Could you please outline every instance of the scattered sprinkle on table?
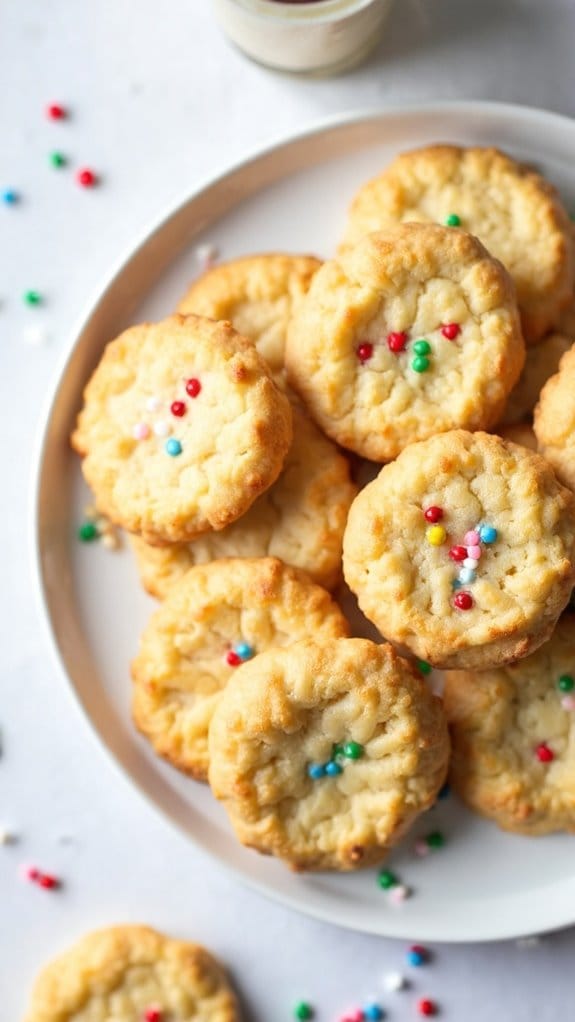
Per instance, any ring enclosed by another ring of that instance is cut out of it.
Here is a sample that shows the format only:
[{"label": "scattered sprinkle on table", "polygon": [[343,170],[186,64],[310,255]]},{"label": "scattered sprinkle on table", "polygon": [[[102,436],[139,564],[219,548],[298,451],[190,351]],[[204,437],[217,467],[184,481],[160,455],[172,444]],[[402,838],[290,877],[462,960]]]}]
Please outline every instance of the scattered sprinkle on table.
[{"label": "scattered sprinkle on table", "polygon": [[25,343],[34,346],[40,346],[46,344],[48,341],[50,336],[48,330],[41,326],[35,325],[24,328],[22,336]]},{"label": "scattered sprinkle on table", "polygon": [[435,850],[442,848],[445,844],[445,837],[441,831],[432,831],[424,838],[427,844],[430,849]]},{"label": "scattered sprinkle on table", "polygon": [[30,306],[38,306],[43,302],[43,298],[42,294],[38,290],[30,289],[25,291],[23,295],[23,299],[24,303]]},{"label": "scattered sprinkle on table", "polygon": [[305,1001],[300,1001],[295,1004],[293,1015],[295,1019],[306,1022],[314,1017],[314,1011],[311,1005]]},{"label": "scattered sprinkle on table", "polygon": [[46,106],[45,111],[47,118],[51,120],[62,120],[68,118],[68,109],[59,103],[51,103]]},{"label": "scattered sprinkle on table", "polygon": [[11,206],[16,205],[20,201],[20,197],[19,193],[15,190],[11,188],[7,188],[2,191],[2,201],[7,205]]},{"label": "scattered sprinkle on table", "polygon": [[404,990],[408,985],[407,979],[399,972],[392,972],[386,974],[383,979],[383,984],[386,989],[391,992],[398,992]]},{"label": "scattered sprinkle on table", "polygon": [[407,952],[407,961],[409,965],[416,967],[420,967],[429,962],[430,958],[429,951],[424,947],[420,945],[412,945]]},{"label": "scattered sprinkle on table", "polygon": [[58,169],[63,167],[67,165],[67,160],[66,156],[62,153],[58,151],[54,151],[49,154],[49,161],[52,167]]},{"label": "scattered sprinkle on table", "polygon": [[54,875],[42,872],[37,867],[31,866],[22,866],[21,869],[22,876],[29,882],[48,890],[52,890],[59,889],[62,885],[61,880]]},{"label": "scattered sprinkle on table", "polygon": [[427,998],[422,998],[417,1003],[417,1009],[419,1014],[423,1016],[435,1016],[438,1012],[438,1008],[435,1002]]},{"label": "scattered sprinkle on table", "polygon": [[79,185],[85,188],[95,187],[100,182],[95,172],[89,168],[80,168],[76,174],[76,180]]}]

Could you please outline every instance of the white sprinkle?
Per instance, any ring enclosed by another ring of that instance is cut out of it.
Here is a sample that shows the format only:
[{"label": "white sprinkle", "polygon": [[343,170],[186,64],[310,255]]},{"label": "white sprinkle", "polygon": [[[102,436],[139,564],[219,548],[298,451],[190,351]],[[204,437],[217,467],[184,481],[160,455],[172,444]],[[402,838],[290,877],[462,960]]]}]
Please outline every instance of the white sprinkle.
[{"label": "white sprinkle", "polygon": [[153,426],[154,434],[158,437],[166,437],[171,433],[171,428],[169,424],[163,421],[159,421]]},{"label": "white sprinkle", "polygon": [[151,412],[158,411],[161,406],[161,399],[157,396],[151,396],[146,402],[146,409]]},{"label": "white sprinkle", "polygon": [[403,975],[397,972],[393,972],[385,975],[383,981],[384,986],[388,991],[395,992],[401,991],[407,987],[407,980]]},{"label": "white sprinkle", "polygon": [[471,569],[475,569],[478,567],[479,561],[470,557],[468,557],[463,560],[463,567]]},{"label": "white sprinkle", "polygon": [[204,270],[208,269],[213,265],[219,254],[217,247],[213,244],[208,243],[197,246],[194,253],[196,260],[200,263]]},{"label": "white sprinkle", "polygon": [[389,898],[392,903],[397,904],[401,903],[412,895],[412,889],[403,884],[398,884],[391,888],[389,892]]},{"label": "white sprinkle", "polygon": [[49,334],[46,328],[36,325],[25,328],[23,332],[23,340],[28,344],[32,346],[40,346],[46,344],[49,339]]}]

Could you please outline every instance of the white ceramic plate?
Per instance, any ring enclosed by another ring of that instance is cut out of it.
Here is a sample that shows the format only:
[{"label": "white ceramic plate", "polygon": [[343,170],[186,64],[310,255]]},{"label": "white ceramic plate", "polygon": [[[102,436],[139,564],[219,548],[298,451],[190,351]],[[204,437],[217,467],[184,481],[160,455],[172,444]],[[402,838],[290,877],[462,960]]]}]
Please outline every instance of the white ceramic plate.
[{"label": "white ceramic plate", "polygon": [[[279,864],[238,846],[223,813],[206,788],[187,779],[156,758],[132,728],[129,713],[130,687],[128,665],[154,603],[142,593],[129,551],[111,554],[99,545],[80,545],[75,534],[89,496],[82,485],[78,461],[69,451],[68,436],[81,399],[81,390],[105,343],[130,322],[167,315],[199,269],[193,251],[200,242],[215,243],[223,258],[269,250],[331,254],[342,230],[347,204],[357,187],[402,149],[437,141],[496,145],[539,167],[560,187],[568,203],[575,205],[575,122],[540,111],[481,103],[436,105],[336,121],[264,151],[207,185],[164,219],[119,266],[73,339],[72,351],[60,376],[44,430],[40,454],[35,528],[41,593],[59,663],[98,736],[128,778],[155,807],[209,853],[265,893],[305,912],[344,926],[388,936],[450,941],[501,939],[559,927],[575,922],[575,874],[574,841],[562,835],[530,840],[507,835],[464,810],[451,797],[425,815],[389,863],[413,889],[413,898],[396,907],[377,886],[375,870],[348,876],[327,875],[295,876]],[[412,850],[415,838],[437,828],[445,832],[446,846],[423,860]]]}]

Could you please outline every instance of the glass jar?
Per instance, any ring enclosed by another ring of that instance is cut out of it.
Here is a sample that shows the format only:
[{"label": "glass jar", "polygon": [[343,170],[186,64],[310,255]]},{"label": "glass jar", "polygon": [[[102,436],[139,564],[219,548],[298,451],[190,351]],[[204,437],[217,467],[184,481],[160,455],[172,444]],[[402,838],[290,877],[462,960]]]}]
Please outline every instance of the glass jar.
[{"label": "glass jar", "polygon": [[336,74],[359,64],[378,42],[392,0],[298,0],[214,0],[216,14],[222,28],[232,42],[257,62],[276,69],[298,73],[317,74]]}]

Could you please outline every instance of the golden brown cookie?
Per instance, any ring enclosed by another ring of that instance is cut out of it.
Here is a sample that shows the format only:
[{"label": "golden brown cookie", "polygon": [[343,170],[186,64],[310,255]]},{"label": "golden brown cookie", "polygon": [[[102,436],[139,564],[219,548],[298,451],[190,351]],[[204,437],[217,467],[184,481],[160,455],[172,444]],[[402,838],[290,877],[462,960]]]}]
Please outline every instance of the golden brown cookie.
[{"label": "golden brown cookie", "polygon": [[34,986],[25,1022],[240,1022],[239,1006],[222,968],[209,952],[198,945],[168,938],[146,926],[124,925],[90,933],[42,970]]},{"label": "golden brown cookie", "polygon": [[459,426],[472,429],[489,428],[500,418],[507,396],[519,377],[525,358],[512,282],[503,267],[469,234],[430,224],[403,224],[365,238],[317,271],[307,295],[295,311],[288,333],[286,364],[290,383],[300,394],[319,426],[338,443],[374,461],[389,461],[410,443]]},{"label": "golden brown cookie", "polygon": [[185,314],[194,313],[217,320],[229,320],[238,332],[253,341],[274,373],[283,369],[286,330],[293,310],[307,292],[313,276],[321,264],[320,260],[310,256],[282,254],[262,254],[235,259],[212,268],[193,283],[178,306],[178,312]]},{"label": "golden brown cookie", "polygon": [[279,857],[296,870],[354,870],[380,861],[422,811],[432,805],[446,775],[449,747],[446,724],[440,700],[433,696],[414,669],[387,644],[378,645],[363,639],[342,639],[331,642],[307,640],[283,649],[271,649],[241,667],[221,698],[210,726],[210,783],[216,797],[223,802],[239,840],[248,846]]},{"label": "golden brown cookie", "polygon": [[71,444],[83,457],[83,474],[94,492],[98,509],[117,523],[155,543],[188,541],[209,529],[221,529],[245,513],[257,497],[277,479],[292,438],[291,406],[271,379],[268,368],[251,343],[235,332],[229,324],[176,315],[156,324],[145,324],[130,328],[108,345],[84,392],[84,403]]},{"label": "golden brown cookie", "polygon": [[514,279],[526,343],[536,343],[558,324],[562,309],[571,301],[575,274],[574,246],[570,220],[555,188],[540,175],[493,148],[466,148],[450,145],[434,145],[399,155],[382,174],[362,187],[352,203],[344,244],[353,244],[365,234],[386,229],[392,224],[409,221],[435,222],[460,227],[479,238],[490,253],[504,264]]},{"label": "golden brown cookie", "polygon": [[357,488],[351,481],[348,461],[299,408],[293,406],[293,442],[287,454],[282,472],[278,479],[251,507],[243,516],[223,530],[205,534],[190,543],[156,547],[135,536],[132,541],[143,585],[153,595],[163,599],[171,586],[192,566],[225,557],[256,557],[273,556],[307,572],[313,580],[330,590],[341,580],[342,539],[348,512]]},{"label": "golden brown cookie", "polygon": [[540,344],[527,350],[525,365],[520,377],[508,398],[503,415],[500,421],[500,426],[507,426],[519,423],[531,416],[543,387],[547,380],[557,371],[561,357],[573,343],[566,335],[559,333],[551,333]]},{"label": "golden brown cookie", "polygon": [[364,613],[390,641],[405,645],[412,653],[438,667],[487,669],[525,657],[549,638],[560,612],[566,606],[575,577],[575,495],[558,483],[549,464],[537,454],[494,435],[453,431],[406,448],[395,462],[383,468],[376,479],[360,492],[352,505],[344,538],[344,574]]},{"label": "golden brown cookie", "polygon": [[575,344],[563,356],[559,364],[559,371],[547,381],[540,395],[540,399],[535,411],[534,426],[539,451],[552,465],[560,481],[575,491]]},{"label": "golden brown cookie", "polygon": [[312,634],[327,642],[349,634],[347,622],[339,608],[326,591],[313,583],[303,574],[274,558],[229,558],[192,568],[173,586],[161,607],[152,617],[141,638],[139,654],[132,664],[133,689],[133,717],[140,731],[149,739],[157,753],[200,781],[208,778],[208,727],[222,692],[241,664],[271,647],[286,645]]},{"label": "golden brown cookie", "polygon": [[538,835],[560,830],[575,833],[575,614],[564,614],[552,637],[533,654],[516,665],[485,672],[447,672],[444,693],[445,707],[451,727],[453,750],[450,775],[452,785],[471,808],[493,820],[505,829],[528,835]]}]

